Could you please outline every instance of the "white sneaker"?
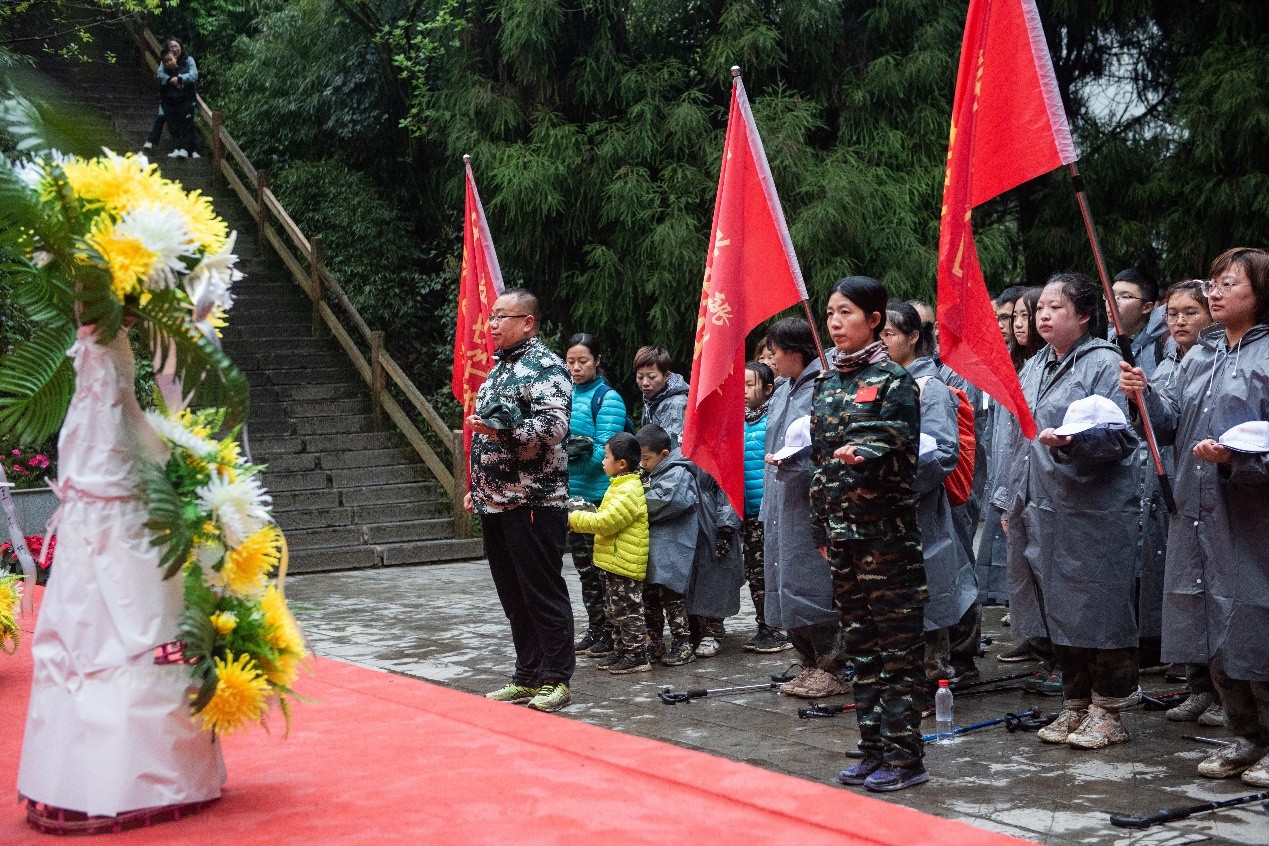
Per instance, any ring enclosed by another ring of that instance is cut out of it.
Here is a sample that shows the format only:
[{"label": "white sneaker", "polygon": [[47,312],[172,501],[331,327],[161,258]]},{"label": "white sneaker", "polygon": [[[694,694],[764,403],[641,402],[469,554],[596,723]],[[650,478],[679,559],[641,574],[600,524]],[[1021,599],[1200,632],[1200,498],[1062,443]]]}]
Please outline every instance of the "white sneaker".
[{"label": "white sneaker", "polygon": [[721,645],[717,639],[712,637],[704,637],[695,648],[695,654],[699,657],[711,657],[717,655],[721,650]]},{"label": "white sneaker", "polygon": [[143,143],[142,148],[144,150],[152,150],[154,145],[151,142],[147,141]]},{"label": "white sneaker", "polygon": [[201,158],[200,154],[196,151],[189,153],[189,157],[192,159],[197,159]]},{"label": "white sneaker", "polygon": [[168,158],[187,158],[188,154],[186,150],[180,149],[175,149],[168,154]]}]

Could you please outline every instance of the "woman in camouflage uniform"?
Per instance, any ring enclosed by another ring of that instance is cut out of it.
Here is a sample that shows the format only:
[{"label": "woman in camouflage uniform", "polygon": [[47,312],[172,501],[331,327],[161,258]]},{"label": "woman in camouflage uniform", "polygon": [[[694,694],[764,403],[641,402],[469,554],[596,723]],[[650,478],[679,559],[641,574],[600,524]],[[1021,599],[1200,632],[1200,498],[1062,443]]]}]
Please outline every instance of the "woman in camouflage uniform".
[{"label": "woman in camouflage uniform", "polygon": [[923,685],[923,607],[928,598],[917,515],[918,495],[915,489],[921,409],[916,382],[905,369],[890,361],[880,337],[889,294],[881,283],[868,277],[849,277],[838,282],[827,304],[828,330],[835,346],[828,370],[816,380],[812,403],[812,459],[816,466],[811,485],[813,532],[831,564],[835,604],[843,622],[843,645],[855,668],[854,692],[864,760],[838,774],[839,782],[885,793],[929,781],[922,759],[924,754],[917,697]]}]

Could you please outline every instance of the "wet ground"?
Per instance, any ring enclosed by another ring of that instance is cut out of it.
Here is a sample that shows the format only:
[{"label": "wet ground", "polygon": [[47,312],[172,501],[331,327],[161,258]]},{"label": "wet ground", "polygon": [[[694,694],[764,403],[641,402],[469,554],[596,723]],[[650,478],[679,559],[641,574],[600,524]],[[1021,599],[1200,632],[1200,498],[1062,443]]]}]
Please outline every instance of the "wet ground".
[{"label": "wet ground", "polygon": [[[962,736],[951,746],[929,746],[926,761],[933,779],[926,785],[883,797],[919,810],[1053,846],[1096,844],[1171,846],[1192,843],[1269,845],[1269,808],[1248,805],[1136,832],[1109,826],[1107,813],[1139,814],[1257,792],[1236,779],[1218,782],[1198,776],[1194,769],[1212,748],[1181,738],[1184,734],[1228,738],[1225,730],[1165,721],[1162,713],[1137,710],[1124,715],[1133,741],[1095,753],[1042,744],[1031,732],[1008,733],[1001,725]],[[288,595],[314,650],[320,654],[481,694],[507,681],[515,661],[508,630],[485,563],[461,563],[423,567],[294,576],[287,581]],[[573,704],[560,713],[565,717],[714,754],[807,780],[830,783],[859,739],[855,719],[849,713],[829,719],[799,719],[797,711],[809,703],[769,691],[711,697],[686,704],[664,705],[657,694],[667,684],[678,690],[761,684],[796,660],[793,650],[766,656],[742,651],[741,645],[753,632],[752,606],[745,595],[741,614],[728,620],[723,653],[679,668],[654,667],[653,672],[616,677],[594,668],[594,659],[580,659],[573,683]],[[956,724],[966,725],[1035,707],[1046,713],[1059,709],[1059,698],[1011,691],[956,699]],[[984,611],[984,634],[994,640],[979,664],[984,679],[1011,674],[1029,666],[996,662],[995,652],[1008,650],[1008,628],[1000,625],[1001,608]],[[574,570],[565,563],[580,632],[586,619]],[[1143,676],[1143,688],[1156,693],[1180,687],[1157,676]],[[842,696],[825,702],[850,702]]]}]

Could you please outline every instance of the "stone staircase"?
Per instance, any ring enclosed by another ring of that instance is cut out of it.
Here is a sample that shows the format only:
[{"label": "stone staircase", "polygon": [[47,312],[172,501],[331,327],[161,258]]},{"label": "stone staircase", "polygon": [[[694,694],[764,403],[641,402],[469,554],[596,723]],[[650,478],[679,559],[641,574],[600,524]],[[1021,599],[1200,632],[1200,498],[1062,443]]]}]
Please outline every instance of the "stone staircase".
[{"label": "stone staircase", "polygon": [[[225,349],[246,375],[252,389],[247,441],[253,461],[268,465],[263,481],[273,497],[275,516],[287,535],[291,572],[311,572],[482,558],[481,540],[455,538],[450,503],[434,476],[400,434],[373,418],[370,392],[337,342],[326,333],[313,337],[311,303],[275,255],[260,249],[256,223],[229,188],[215,188],[210,181],[210,155],[198,160],[167,159],[168,137],[151,156],[166,176],[211,195],[217,210],[238,233],[236,248],[246,278],[234,287],[236,301],[223,340]],[[100,145],[120,151],[139,148],[153,119],[157,98],[154,84],[129,35],[120,29],[98,29],[92,49],[103,58],[108,51],[122,58],[116,63],[95,60],[83,65],[41,57],[37,66],[62,89],[63,95],[100,122]]]}]

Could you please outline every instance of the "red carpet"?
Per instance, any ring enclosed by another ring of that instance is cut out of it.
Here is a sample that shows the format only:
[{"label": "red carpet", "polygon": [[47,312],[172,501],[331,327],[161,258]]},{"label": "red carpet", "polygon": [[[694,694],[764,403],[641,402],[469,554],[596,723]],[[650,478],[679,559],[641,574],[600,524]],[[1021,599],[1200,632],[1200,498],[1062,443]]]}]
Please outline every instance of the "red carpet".
[{"label": "red carpet", "polygon": [[[309,844],[525,844],[706,844],[747,842],[761,844],[859,844],[1004,846],[1023,842],[924,814],[849,791],[808,782],[664,744],[332,660],[317,659],[299,690],[312,701],[296,705],[292,734],[283,740],[278,719],[272,735],[257,730],[228,740],[224,746],[229,778],[222,801],[193,818],[87,841],[135,844]],[[0,655],[0,776],[13,798],[31,671],[29,631],[15,657]],[[0,806],[0,844],[12,846],[61,842],[27,828],[24,807],[10,801]]]}]

